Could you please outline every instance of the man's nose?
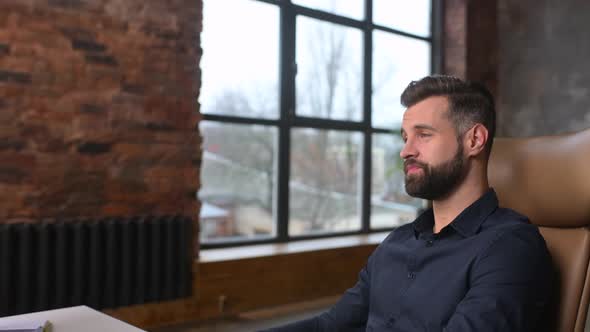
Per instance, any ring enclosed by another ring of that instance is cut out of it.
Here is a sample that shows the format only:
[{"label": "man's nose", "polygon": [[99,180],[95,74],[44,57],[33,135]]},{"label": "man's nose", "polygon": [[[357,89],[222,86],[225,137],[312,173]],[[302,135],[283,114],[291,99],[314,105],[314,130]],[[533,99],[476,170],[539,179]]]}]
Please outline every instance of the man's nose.
[{"label": "man's nose", "polygon": [[417,156],[417,152],[414,146],[410,140],[406,141],[401,151],[400,152],[400,157],[404,160],[410,157],[415,157]]}]

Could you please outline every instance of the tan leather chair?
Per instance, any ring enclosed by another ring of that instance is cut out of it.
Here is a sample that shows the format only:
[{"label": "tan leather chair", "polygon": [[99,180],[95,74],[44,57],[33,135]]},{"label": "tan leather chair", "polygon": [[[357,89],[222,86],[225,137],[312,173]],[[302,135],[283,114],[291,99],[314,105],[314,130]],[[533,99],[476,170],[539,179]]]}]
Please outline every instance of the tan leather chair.
[{"label": "tan leather chair", "polygon": [[552,311],[547,331],[572,332],[584,331],[590,295],[589,263],[590,254],[590,129],[579,132],[557,136],[549,136],[525,138],[497,138],[493,147],[489,166],[490,184],[497,192],[501,206],[511,208],[528,216],[533,223],[539,226],[553,259],[557,274],[555,300],[555,307]]}]

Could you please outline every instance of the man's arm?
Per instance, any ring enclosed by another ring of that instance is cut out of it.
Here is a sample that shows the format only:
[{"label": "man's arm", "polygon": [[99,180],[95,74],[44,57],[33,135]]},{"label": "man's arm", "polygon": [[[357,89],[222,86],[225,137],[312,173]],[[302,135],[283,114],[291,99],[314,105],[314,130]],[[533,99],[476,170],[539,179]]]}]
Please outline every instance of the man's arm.
[{"label": "man's arm", "polygon": [[470,288],[464,299],[460,302],[443,331],[537,331],[543,314],[549,303],[552,292],[552,275],[551,260],[541,236],[537,232],[522,228],[501,235],[488,249],[475,265],[471,277]]},{"label": "man's arm", "polygon": [[337,303],[327,311],[315,317],[293,323],[287,325],[266,330],[268,332],[307,332],[348,331],[364,331],[368,316],[369,298],[369,276],[368,267],[364,267],[361,271],[357,282],[355,286],[347,290]]}]

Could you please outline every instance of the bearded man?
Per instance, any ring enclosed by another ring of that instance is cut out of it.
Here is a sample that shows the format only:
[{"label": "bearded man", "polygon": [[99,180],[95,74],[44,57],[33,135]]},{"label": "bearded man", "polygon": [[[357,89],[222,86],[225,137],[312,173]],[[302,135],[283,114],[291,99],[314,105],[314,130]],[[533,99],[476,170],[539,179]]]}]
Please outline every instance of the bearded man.
[{"label": "bearded man", "polygon": [[401,102],[407,108],[403,117],[401,134],[405,144],[399,155],[404,161],[405,185],[408,195],[431,200],[432,206],[411,223],[397,228],[377,247],[360,273],[358,281],[332,308],[316,317],[269,330],[272,331],[540,331],[542,318],[550,302],[552,265],[545,243],[536,226],[530,224],[527,218],[511,210],[499,207],[496,193],[488,185],[487,167],[495,130],[495,108],[492,96],[483,85],[448,76],[430,76],[410,83],[401,96]]}]

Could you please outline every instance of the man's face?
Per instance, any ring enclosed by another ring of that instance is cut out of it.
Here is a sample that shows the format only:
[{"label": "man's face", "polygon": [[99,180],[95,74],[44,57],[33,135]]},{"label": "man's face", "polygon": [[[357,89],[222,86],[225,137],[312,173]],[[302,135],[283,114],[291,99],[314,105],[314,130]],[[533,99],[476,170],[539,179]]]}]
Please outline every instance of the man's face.
[{"label": "man's face", "polygon": [[432,200],[436,200],[444,198],[454,191],[463,180],[466,172],[466,159],[463,152],[463,145],[457,138],[457,132],[448,116],[448,102],[446,98],[437,96],[428,98],[407,109],[403,117],[402,128],[402,137],[405,143],[400,155],[404,161],[405,185],[407,193],[411,196]]}]

